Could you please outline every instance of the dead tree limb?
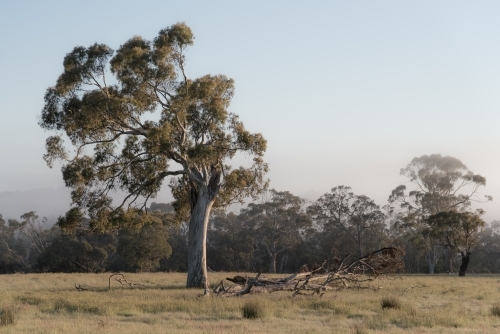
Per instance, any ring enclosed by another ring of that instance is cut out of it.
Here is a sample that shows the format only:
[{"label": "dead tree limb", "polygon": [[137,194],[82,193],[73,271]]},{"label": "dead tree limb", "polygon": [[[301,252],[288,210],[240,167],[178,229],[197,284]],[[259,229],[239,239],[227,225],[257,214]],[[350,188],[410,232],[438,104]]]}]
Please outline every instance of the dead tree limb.
[{"label": "dead tree limb", "polygon": [[[402,249],[397,247],[386,247],[359,258],[352,262],[348,263],[349,256],[345,256],[340,260],[336,260],[336,266],[332,266],[325,261],[321,267],[313,271],[301,273],[296,273],[287,277],[281,278],[260,278],[260,273],[254,278],[238,276],[226,279],[238,285],[231,288],[225,288],[222,281],[214,290],[214,293],[224,296],[240,296],[254,291],[258,292],[293,291],[292,296],[303,294],[313,295],[317,294],[321,296],[325,291],[347,288],[351,286],[360,288],[360,284],[370,282],[382,276],[386,276],[394,274],[400,271],[403,267],[402,257],[404,254]],[[223,289],[219,289],[222,284]],[[326,268],[333,268],[329,270]]]},{"label": "dead tree limb", "polygon": [[88,291],[90,287],[85,285],[77,285],[75,282],[75,288],[79,291]]},{"label": "dead tree limb", "polygon": [[111,287],[111,278],[115,276],[120,276],[123,278],[116,278],[114,279],[122,285],[127,285],[133,288],[133,287],[140,286],[144,287],[144,285],[139,283],[134,283],[126,280],[123,274],[121,273],[114,273],[109,277],[108,282],[108,288],[110,291]]}]

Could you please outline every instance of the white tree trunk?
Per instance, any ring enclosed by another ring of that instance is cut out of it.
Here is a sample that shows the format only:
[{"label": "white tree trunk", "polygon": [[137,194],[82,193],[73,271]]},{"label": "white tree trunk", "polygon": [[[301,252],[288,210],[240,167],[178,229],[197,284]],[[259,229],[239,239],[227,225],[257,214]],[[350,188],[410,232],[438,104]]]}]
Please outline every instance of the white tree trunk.
[{"label": "white tree trunk", "polygon": [[434,274],[434,268],[435,270],[434,262],[433,264],[430,260],[429,262],[429,274]]},{"label": "white tree trunk", "polygon": [[206,240],[209,217],[212,206],[214,201],[207,188],[208,187],[199,187],[198,192],[197,201],[192,211],[189,224],[188,247],[188,267],[187,288],[202,288],[208,290],[209,285],[207,275],[206,250]]},{"label": "white tree trunk", "polygon": [[272,273],[276,273],[276,254],[272,253],[271,255],[270,253],[270,267],[269,272]]}]

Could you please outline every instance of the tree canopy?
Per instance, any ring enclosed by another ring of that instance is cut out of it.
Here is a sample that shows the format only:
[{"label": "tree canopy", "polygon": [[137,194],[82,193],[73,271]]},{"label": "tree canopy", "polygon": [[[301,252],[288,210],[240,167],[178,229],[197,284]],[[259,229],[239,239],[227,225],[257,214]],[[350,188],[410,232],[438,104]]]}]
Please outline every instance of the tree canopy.
[{"label": "tree canopy", "polygon": [[429,233],[443,246],[448,247],[461,254],[462,261],[459,272],[459,276],[465,276],[468,266],[472,249],[476,246],[479,241],[479,236],[486,223],[481,219],[482,209],[475,213],[469,212],[459,212],[453,211],[443,212],[430,216],[427,220],[430,228]]},{"label": "tree canopy", "polygon": [[402,208],[411,211],[418,211],[418,213],[427,216],[441,212],[468,207],[472,201],[486,201],[491,200],[491,196],[485,196],[484,199],[478,196],[478,190],[486,185],[486,178],[469,170],[459,159],[448,156],[442,156],[439,154],[432,154],[414,158],[406,167],[401,169],[400,174],[407,177],[415,187],[406,193],[407,188],[404,184],[395,188],[389,198],[389,202],[397,204]]},{"label": "tree canopy", "polygon": [[327,193],[320,197],[313,205],[308,208],[308,212],[324,230],[333,236],[342,234],[353,241],[356,245],[357,257],[364,256],[365,250],[364,242],[365,244],[366,235],[370,232],[377,234],[378,231],[384,230],[385,226],[386,215],[381,210],[379,206],[371,199],[364,195],[355,195],[348,186],[339,186],[332,188],[331,193]]},{"label": "tree canopy", "polygon": [[[72,188],[73,207],[59,223],[63,229],[80,229],[94,231],[105,231],[137,224],[148,224],[150,219],[142,217],[141,210],[147,208],[147,201],[157,195],[166,179],[173,177],[170,186],[177,201],[174,205],[179,218],[190,221],[191,240],[206,238],[206,223],[212,206],[219,207],[242,201],[249,196],[255,196],[268,184],[263,175],[269,170],[263,158],[267,143],[261,134],[247,131],[237,115],[227,110],[234,94],[234,81],[223,75],[208,75],[189,80],[186,70],[185,52],[193,43],[194,35],[185,23],[178,23],[160,31],[152,42],[135,35],[115,51],[105,44],[95,44],[89,47],[75,47],[64,59],[64,70],[54,86],[47,90],[39,124],[43,128],[57,133],[46,139],[46,153],[44,158],[50,167],[56,159],[63,162],[62,173],[66,186]],[[254,158],[250,167],[232,168],[228,163],[240,151]],[[115,206],[109,194],[117,190],[123,190],[127,196]],[[187,285],[200,286],[207,285],[198,279]],[[205,257],[201,248],[194,251],[197,258]],[[205,265],[198,259],[197,273]],[[72,145],[66,146],[65,137]]]},{"label": "tree canopy", "polygon": [[417,247],[425,250],[430,273],[434,272],[435,266],[442,255],[446,254],[448,258],[448,271],[452,270],[451,265],[454,247],[443,245],[435,233],[431,233],[435,227],[429,225],[429,217],[437,214],[449,212],[462,212],[467,211],[473,202],[483,202],[492,200],[491,196],[485,195],[483,199],[479,195],[479,190],[486,185],[486,178],[469,170],[458,158],[433,154],[414,158],[406,167],[401,169],[401,174],[407,177],[414,186],[407,192],[407,185],[401,185],[395,188],[389,197],[389,202],[396,218],[396,222],[394,226],[408,236]]}]

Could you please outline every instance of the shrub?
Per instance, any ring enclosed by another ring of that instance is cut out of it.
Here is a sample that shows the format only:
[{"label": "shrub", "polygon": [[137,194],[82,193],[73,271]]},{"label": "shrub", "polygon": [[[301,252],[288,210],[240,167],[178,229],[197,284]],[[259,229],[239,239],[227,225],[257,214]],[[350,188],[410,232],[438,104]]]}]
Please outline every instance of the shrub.
[{"label": "shrub", "polygon": [[493,305],[491,309],[491,315],[494,316],[500,317],[500,303],[496,303],[498,304]]},{"label": "shrub", "polygon": [[247,301],[243,306],[241,310],[244,318],[251,319],[263,318],[265,315],[265,310],[264,306],[256,301]]},{"label": "shrub", "polygon": [[398,298],[394,297],[384,297],[381,302],[381,305],[383,309],[387,308],[391,308],[400,309],[401,307],[401,303]]},{"label": "shrub", "polygon": [[13,308],[11,307],[4,307],[4,308],[0,310],[0,324],[1,326],[5,326],[14,324],[15,320],[15,313]]}]

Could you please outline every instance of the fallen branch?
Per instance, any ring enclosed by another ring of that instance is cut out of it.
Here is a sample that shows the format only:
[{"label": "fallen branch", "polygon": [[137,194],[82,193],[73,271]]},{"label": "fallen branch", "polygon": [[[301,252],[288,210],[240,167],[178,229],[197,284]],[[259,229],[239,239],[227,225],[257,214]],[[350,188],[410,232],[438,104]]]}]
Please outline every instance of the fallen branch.
[{"label": "fallen branch", "polygon": [[336,260],[336,266],[330,269],[327,261],[319,268],[309,272],[296,273],[287,277],[281,278],[260,278],[260,273],[254,278],[240,276],[236,276],[226,279],[238,285],[231,288],[225,288],[222,281],[212,292],[222,296],[240,296],[248,293],[252,290],[258,292],[291,291],[293,292],[292,296],[303,294],[313,295],[317,294],[321,296],[326,291],[352,287],[360,289],[360,284],[370,282],[382,276],[387,276],[395,273],[402,269],[403,265],[402,259],[403,253],[402,249],[395,247],[387,247],[368,254],[348,264],[348,255],[341,260]]},{"label": "fallen branch", "polygon": [[77,285],[75,282],[75,288],[79,291],[88,291],[90,287],[86,285]]},{"label": "fallen branch", "polygon": [[110,291],[111,287],[111,278],[114,276],[120,276],[123,278],[116,278],[114,279],[122,285],[127,285],[131,287],[140,286],[144,287],[144,285],[139,283],[135,283],[127,281],[122,273],[114,273],[109,277],[108,282],[108,288]]},{"label": "fallen branch", "polygon": [[[114,279],[122,285],[127,285],[132,288],[137,287],[146,287],[144,284],[136,283],[128,281],[122,273],[114,273],[108,277],[108,290],[112,289],[111,288],[111,278],[115,276],[120,276],[122,277],[120,278],[116,278]],[[96,288],[86,285],[75,284],[75,289],[79,291],[83,291],[96,290]]]}]

